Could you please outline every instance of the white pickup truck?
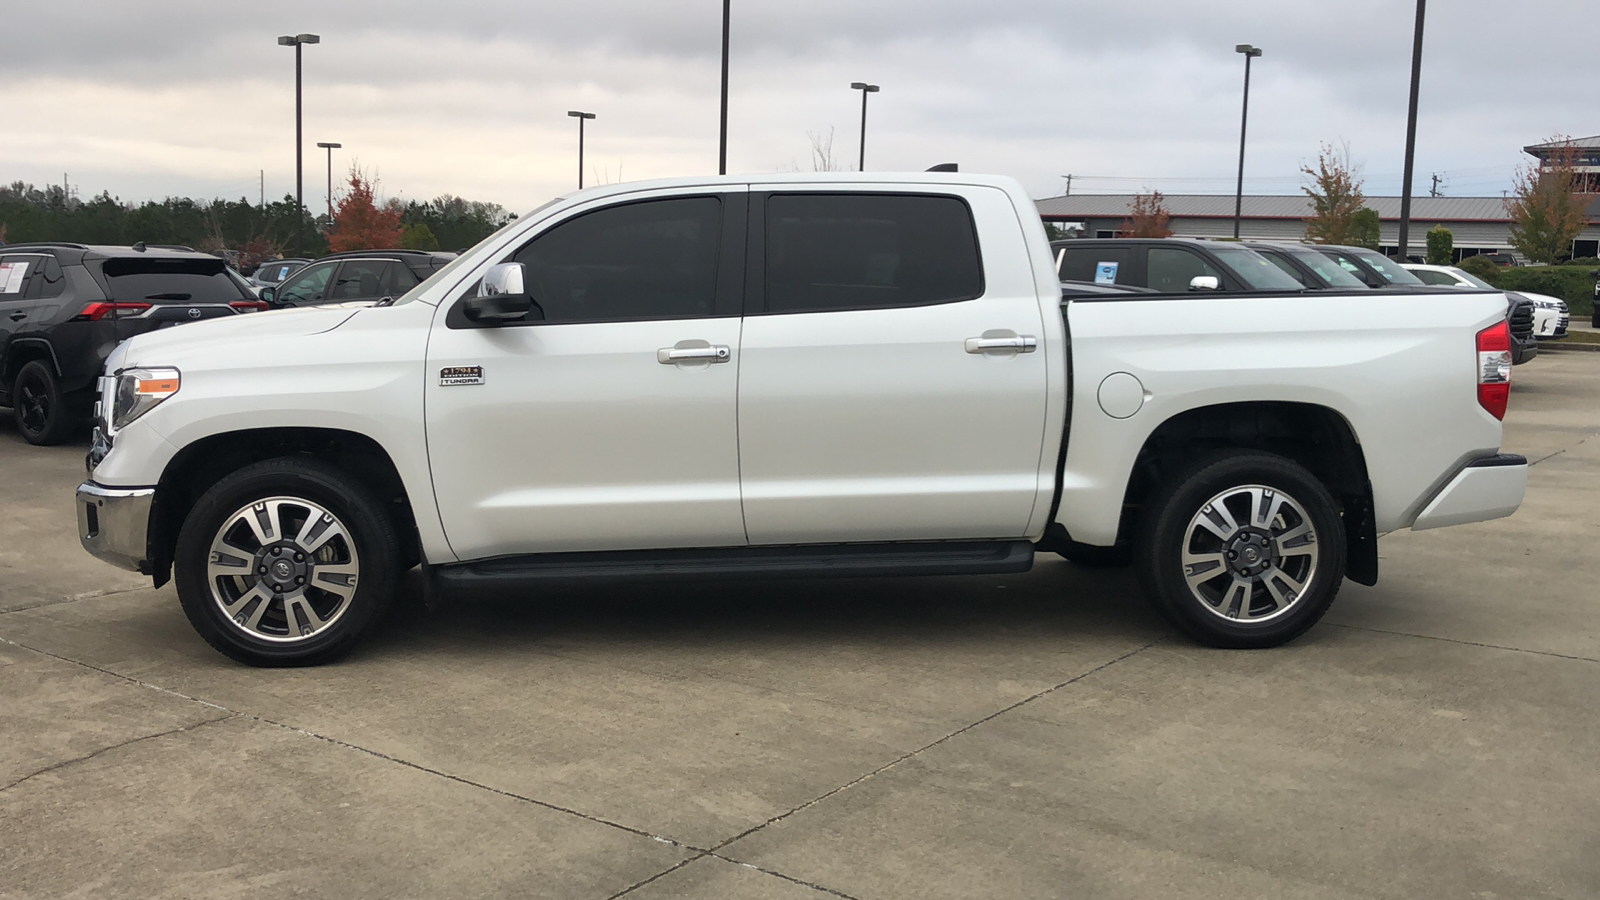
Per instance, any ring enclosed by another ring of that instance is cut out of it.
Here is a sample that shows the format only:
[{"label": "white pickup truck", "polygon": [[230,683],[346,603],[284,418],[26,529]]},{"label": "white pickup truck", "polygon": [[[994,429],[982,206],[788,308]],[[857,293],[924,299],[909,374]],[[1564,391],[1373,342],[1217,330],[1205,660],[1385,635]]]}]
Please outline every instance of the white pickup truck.
[{"label": "white pickup truck", "polygon": [[76,494],[82,542],[93,555],[166,581],[175,569],[178,599],[199,633],[223,654],[258,666],[324,662],[350,647],[388,604],[402,572],[420,563],[429,591],[484,584],[532,588],[558,580],[991,573],[1026,571],[1040,549],[1087,564],[1136,563],[1149,599],[1183,632],[1217,647],[1269,647],[1301,635],[1327,610],[1343,580],[1376,581],[1378,534],[1509,516],[1524,496],[1526,460],[1498,453],[1511,371],[1501,293],[1107,294],[1063,301],[1046,235],[1030,199],[1014,180],[962,174],[826,174],[629,183],[575,192],[515,221],[391,304],[264,313],[142,335],[121,344],[108,359],[88,480]]}]

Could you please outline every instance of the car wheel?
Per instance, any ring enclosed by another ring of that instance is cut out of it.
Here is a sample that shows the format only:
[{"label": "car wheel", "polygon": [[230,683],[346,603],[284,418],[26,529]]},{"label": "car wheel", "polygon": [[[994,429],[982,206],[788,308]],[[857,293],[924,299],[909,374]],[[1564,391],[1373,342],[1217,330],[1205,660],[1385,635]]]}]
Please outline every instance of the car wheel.
[{"label": "car wheel", "polygon": [[1304,468],[1284,457],[1257,452],[1237,451],[1209,456],[1186,469],[1155,494],[1142,519],[1137,551],[1142,585],[1152,604],[1179,628],[1201,643],[1216,647],[1255,648],[1276,646],[1299,636],[1317,622],[1331,604],[1343,581],[1345,542],[1339,510],[1327,488]]},{"label": "car wheel", "polygon": [[29,443],[37,445],[52,445],[62,443],[70,438],[76,419],[68,408],[55,375],[50,366],[42,360],[34,360],[24,365],[18,374],[13,386],[13,414],[16,427]]},{"label": "car wheel", "polygon": [[180,602],[192,625],[211,646],[233,659],[255,666],[314,665],[330,661],[348,651],[391,603],[403,555],[394,522],[385,512],[385,505],[366,486],[333,466],[310,459],[284,458],[254,464],[223,479],[202,496],[184,520],[175,549],[175,579]]}]

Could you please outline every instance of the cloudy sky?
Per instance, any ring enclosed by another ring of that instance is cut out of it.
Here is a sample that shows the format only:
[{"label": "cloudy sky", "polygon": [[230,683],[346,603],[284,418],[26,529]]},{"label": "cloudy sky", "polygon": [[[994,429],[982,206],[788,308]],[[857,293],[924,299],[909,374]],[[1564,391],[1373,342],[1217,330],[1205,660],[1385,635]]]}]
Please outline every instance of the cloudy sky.
[{"label": "cloudy sky", "polygon": [[[383,193],[422,200],[445,192],[525,210],[575,186],[577,108],[598,113],[588,131],[588,181],[638,180],[716,171],[721,3],[716,0],[330,0],[263,4],[221,0],[60,0],[6,10],[0,68],[7,98],[0,128],[0,181],[69,182],[84,198],[105,188],[126,201],[175,195],[257,198],[260,171],[269,197],[294,191],[293,49],[276,46],[277,34],[318,32],[323,43],[305,48],[306,202],[323,203],[326,160],[316,141],[339,141],[335,172],[355,160],[380,176]],[[812,135],[833,135],[833,156],[853,169],[859,136],[859,80],[881,84],[868,113],[867,169],[922,169],[939,161],[1019,177],[1038,198],[1060,193],[1068,172],[1076,194],[1134,191],[1231,193],[1237,150],[1242,62],[1233,45],[1249,41],[1266,51],[1253,65],[1247,192],[1295,193],[1321,141],[1348,142],[1373,195],[1399,192],[1414,3],[1399,0],[733,0],[729,171],[746,174],[812,168]],[[1519,148],[1552,135],[1600,133],[1592,99],[1600,74],[1583,0],[1435,0],[1429,7],[1417,156],[1417,191],[1439,172],[1449,195],[1499,196],[1523,158]]]}]

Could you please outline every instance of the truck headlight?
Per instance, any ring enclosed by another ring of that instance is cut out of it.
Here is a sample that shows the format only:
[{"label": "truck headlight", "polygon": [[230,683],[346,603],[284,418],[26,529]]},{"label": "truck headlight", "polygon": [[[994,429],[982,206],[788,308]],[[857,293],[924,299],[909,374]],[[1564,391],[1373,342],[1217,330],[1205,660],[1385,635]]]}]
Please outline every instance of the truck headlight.
[{"label": "truck headlight", "polygon": [[179,391],[181,383],[181,374],[176,368],[137,368],[117,372],[110,422],[112,429],[120,429],[140,417],[166,399]]}]

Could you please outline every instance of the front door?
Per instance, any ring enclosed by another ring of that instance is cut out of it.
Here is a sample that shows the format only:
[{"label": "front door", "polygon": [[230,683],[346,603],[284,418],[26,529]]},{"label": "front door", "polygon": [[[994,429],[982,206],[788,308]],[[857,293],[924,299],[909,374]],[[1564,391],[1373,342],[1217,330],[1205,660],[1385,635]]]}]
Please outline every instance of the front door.
[{"label": "front door", "polygon": [[486,328],[466,320],[458,301],[441,304],[429,345],[425,400],[430,462],[443,526],[454,553],[462,560],[539,552],[735,546],[746,543],[740,504],[736,415],[745,193],[674,195],[581,208],[545,229],[503,260],[524,264],[526,287],[538,307],[521,321]]},{"label": "front door", "polygon": [[1040,476],[1051,460],[1042,456],[1047,388],[1045,333],[1025,239],[1008,195],[996,189],[954,186],[944,195],[881,193],[865,187],[803,193],[752,191],[753,239],[762,243],[753,256],[751,314],[745,319],[740,364],[739,432],[746,526],[753,545],[1025,537],[1037,501],[1050,484]]}]

